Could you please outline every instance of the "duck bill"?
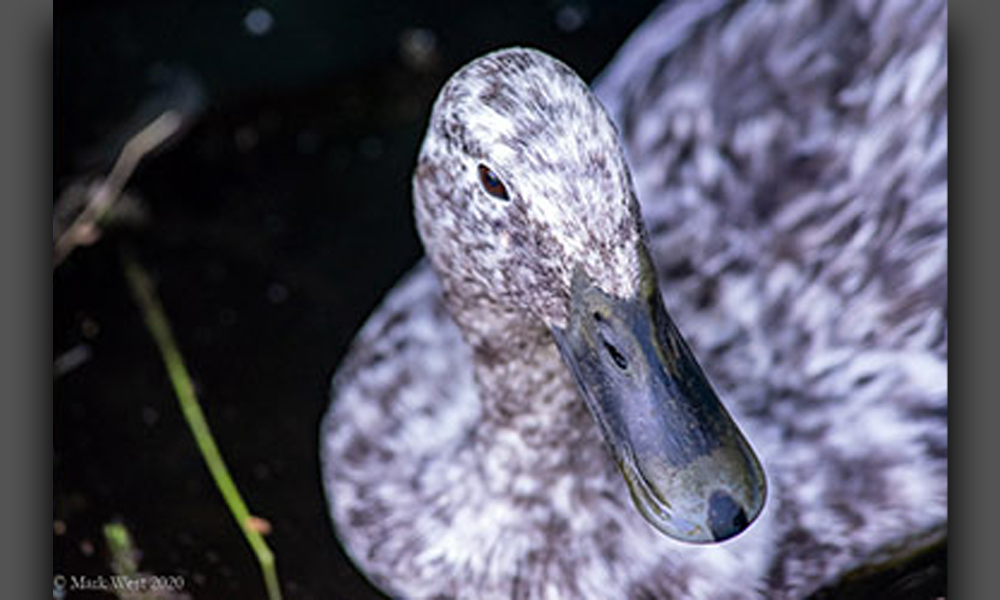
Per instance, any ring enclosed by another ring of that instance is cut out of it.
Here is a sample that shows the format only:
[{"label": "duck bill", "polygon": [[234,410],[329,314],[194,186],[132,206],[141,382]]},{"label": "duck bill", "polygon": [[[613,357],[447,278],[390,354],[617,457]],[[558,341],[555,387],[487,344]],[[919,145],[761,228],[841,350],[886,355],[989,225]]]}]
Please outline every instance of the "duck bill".
[{"label": "duck bill", "polygon": [[607,295],[578,270],[573,280],[568,323],[565,328],[553,327],[553,333],[562,357],[573,375],[623,475],[636,507],[649,523],[669,537],[691,543],[721,542],[743,532],[762,510],[766,494],[765,477],[757,457],[718,398],[664,306],[651,268],[646,268],[638,298],[622,299]]}]

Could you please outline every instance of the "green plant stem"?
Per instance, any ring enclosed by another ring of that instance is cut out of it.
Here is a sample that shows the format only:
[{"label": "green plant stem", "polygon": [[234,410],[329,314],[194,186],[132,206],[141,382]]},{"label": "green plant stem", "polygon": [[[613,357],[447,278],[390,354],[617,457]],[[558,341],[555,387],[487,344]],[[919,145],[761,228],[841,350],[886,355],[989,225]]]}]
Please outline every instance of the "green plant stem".
[{"label": "green plant stem", "polygon": [[170,325],[148,274],[133,256],[126,252],[122,257],[124,270],[131,292],[143,315],[144,321],[158,348],[184,416],[216,485],[252,549],[260,565],[269,599],[280,600],[281,596],[274,556],[260,532],[250,526],[251,515],[234,482],[217,447],[195,393],[193,385],[171,330]]}]

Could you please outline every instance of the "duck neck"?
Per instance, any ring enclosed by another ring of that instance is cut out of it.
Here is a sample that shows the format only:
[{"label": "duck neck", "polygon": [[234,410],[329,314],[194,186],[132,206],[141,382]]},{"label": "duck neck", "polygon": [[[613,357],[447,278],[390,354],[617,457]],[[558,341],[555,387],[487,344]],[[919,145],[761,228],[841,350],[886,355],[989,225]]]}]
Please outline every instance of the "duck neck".
[{"label": "duck neck", "polygon": [[529,448],[550,452],[553,448],[578,445],[597,431],[569,371],[563,361],[550,332],[540,321],[518,313],[499,311],[494,306],[489,315],[460,322],[474,357],[475,379],[483,409],[483,422],[477,435],[484,440],[496,440],[498,431]]}]

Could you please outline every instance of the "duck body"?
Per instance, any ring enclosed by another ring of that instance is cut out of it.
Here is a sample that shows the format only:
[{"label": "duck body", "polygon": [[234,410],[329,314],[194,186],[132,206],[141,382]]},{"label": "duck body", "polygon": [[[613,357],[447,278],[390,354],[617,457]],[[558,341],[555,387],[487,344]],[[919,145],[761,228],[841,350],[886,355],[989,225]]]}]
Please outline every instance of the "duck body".
[{"label": "duck body", "polygon": [[[947,338],[946,334],[947,128],[945,9],[942,3],[729,4],[706,2],[663,6],[637,31],[595,85],[597,101],[562,64],[536,51],[510,48],[479,59],[456,75],[439,97],[414,177],[417,224],[429,256],[398,284],[366,323],[334,377],[331,406],[321,427],[323,476],[337,535],[359,568],[384,591],[398,597],[553,598],[790,598],[807,596],[862,565],[906,553],[943,534],[947,523]],[[645,247],[669,310],[753,450],[729,430],[697,452],[731,448],[735,473],[721,484],[748,516],[714,543],[680,541],[646,515],[612,442],[600,399],[586,393],[564,332],[573,331],[579,272],[611,299],[636,296],[645,268]],[[476,166],[487,164],[502,180],[504,199],[481,185]],[[769,490],[756,482],[759,455]]]}]

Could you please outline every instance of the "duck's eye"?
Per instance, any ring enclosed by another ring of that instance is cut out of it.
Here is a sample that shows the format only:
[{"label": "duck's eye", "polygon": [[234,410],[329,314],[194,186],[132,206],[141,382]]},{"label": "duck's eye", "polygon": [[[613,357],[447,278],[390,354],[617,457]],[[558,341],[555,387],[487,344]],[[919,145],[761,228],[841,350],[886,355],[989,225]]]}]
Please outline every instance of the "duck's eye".
[{"label": "duck's eye", "polygon": [[502,200],[509,200],[508,192],[503,183],[495,173],[483,164],[479,164],[478,169],[481,184],[486,192],[495,198]]}]

